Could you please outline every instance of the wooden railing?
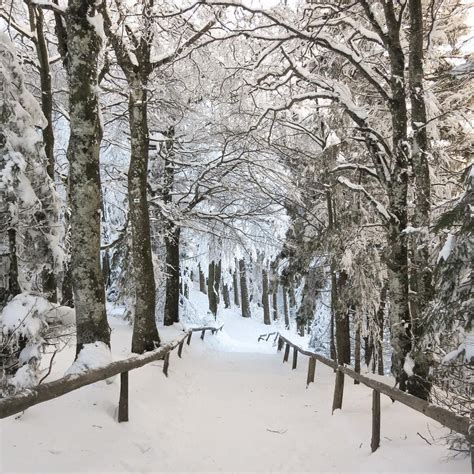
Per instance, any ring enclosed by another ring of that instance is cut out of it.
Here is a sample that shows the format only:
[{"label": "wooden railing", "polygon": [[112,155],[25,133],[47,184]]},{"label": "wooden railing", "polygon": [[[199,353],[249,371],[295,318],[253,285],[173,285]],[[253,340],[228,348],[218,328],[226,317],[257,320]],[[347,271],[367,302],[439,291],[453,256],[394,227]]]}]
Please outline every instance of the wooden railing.
[{"label": "wooden railing", "polygon": [[113,362],[103,367],[92,369],[82,374],[72,374],[50,382],[42,384],[9,397],[0,399],[0,418],[5,418],[23,411],[33,406],[46,401],[51,400],[70,392],[99,381],[104,380],[119,374],[121,382],[118,415],[118,422],[128,421],[128,372],[158,360],[164,360],[163,372],[167,377],[171,351],[178,347],[178,356],[181,357],[184,343],[190,344],[193,332],[200,332],[203,340],[207,331],[214,333],[223,329],[223,325],[219,327],[212,327],[208,326],[189,329],[173,341],[167,343],[152,351],[140,355],[136,355],[123,360]]},{"label": "wooden railing", "polygon": [[333,401],[333,410],[342,408],[345,375],[372,389],[372,429],[371,448],[373,453],[380,445],[380,393],[411,408],[440,423],[450,429],[465,436],[471,446],[471,461],[473,457],[474,425],[471,418],[458,415],[444,408],[433,405],[426,401],[411,395],[389,385],[361,374],[349,367],[338,365],[336,361],[325,357],[320,354],[306,350],[295,344],[279,333],[275,332],[259,336],[258,341],[264,339],[268,341],[270,336],[275,335],[274,341],[278,341],[276,350],[281,351],[285,345],[283,362],[288,362],[291,347],[293,351],[292,369],[297,369],[298,353],[309,357],[307,377],[306,383],[308,385],[315,380],[316,360],[334,369],[336,374]]}]

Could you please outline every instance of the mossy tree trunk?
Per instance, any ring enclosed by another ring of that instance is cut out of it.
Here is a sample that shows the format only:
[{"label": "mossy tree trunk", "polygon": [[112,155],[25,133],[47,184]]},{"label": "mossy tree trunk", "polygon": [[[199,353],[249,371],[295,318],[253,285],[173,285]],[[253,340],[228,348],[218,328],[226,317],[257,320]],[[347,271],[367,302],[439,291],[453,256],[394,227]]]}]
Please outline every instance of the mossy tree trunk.
[{"label": "mossy tree trunk", "polygon": [[103,42],[88,18],[95,10],[95,0],[70,0],[65,17],[67,30],[69,97],[70,135],[67,156],[70,165],[69,174],[71,218],[71,261],[72,277],[76,315],[77,355],[84,345],[98,341],[110,345],[110,330],[106,316],[104,283],[100,263],[100,188],[99,155],[101,137],[97,91],[98,87],[98,56]]}]

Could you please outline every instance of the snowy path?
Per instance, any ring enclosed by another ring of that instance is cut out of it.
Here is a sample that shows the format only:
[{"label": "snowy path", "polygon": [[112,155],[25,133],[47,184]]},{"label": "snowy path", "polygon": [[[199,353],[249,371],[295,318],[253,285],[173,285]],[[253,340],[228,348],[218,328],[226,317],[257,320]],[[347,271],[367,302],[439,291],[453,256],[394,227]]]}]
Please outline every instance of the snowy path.
[{"label": "snowy path", "polygon": [[[386,398],[382,397],[382,447],[375,453],[370,455],[370,389],[347,383],[343,411],[330,416],[334,376],[331,370],[318,363],[315,384],[305,389],[307,359],[302,357],[295,372],[276,354],[270,343],[253,344],[249,344],[247,331],[242,331],[242,320],[230,319],[226,321],[227,331],[215,337],[208,335],[203,343],[195,334],[191,347],[186,346],[181,361],[172,353],[168,380],[162,375],[160,361],[130,373],[130,423],[118,424],[115,420],[119,386],[117,379],[113,384],[99,383],[30,409],[18,419],[11,418],[1,422],[1,471],[70,472],[230,471],[395,472],[469,472],[469,460],[446,461],[447,451],[442,444],[430,446],[418,436],[417,431],[431,441],[430,431],[436,438],[446,433],[438,424]],[[114,342],[125,353],[129,330],[125,325],[114,329]],[[259,329],[258,323],[248,321],[248,329],[254,336]],[[238,322],[240,331],[232,332]]]}]

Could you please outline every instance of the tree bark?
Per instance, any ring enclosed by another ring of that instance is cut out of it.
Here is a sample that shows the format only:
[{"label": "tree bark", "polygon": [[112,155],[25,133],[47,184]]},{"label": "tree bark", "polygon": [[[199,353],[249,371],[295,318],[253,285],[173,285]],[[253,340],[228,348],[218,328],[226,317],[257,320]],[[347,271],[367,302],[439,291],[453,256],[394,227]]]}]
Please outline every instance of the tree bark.
[{"label": "tree bark", "polygon": [[[52,120],[53,112],[53,97],[51,76],[48,49],[44,34],[44,15],[42,9],[28,2],[28,8],[30,23],[30,29],[35,32],[35,37],[34,42],[39,64],[40,85],[41,91],[41,108],[46,120],[46,125],[42,130],[42,135],[45,153],[47,160],[46,171],[51,179],[53,189],[55,179],[54,170],[55,166],[53,122]],[[47,299],[52,302],[57,302],[57,281],[54,269],[54,258],[47,242],[44,246],[45,256],[48,260],[41,271],[42,289]],[[48,222],[48,217],[45,215],[41,223],[44,233]]]},{"label": "tree bark", "polygon": [[276,276],[274,276],[272,284],[272,300],[273,318],[274,320],[278,320],[278,293],[279,285]]},{"label": "tree bark", "polygon": [[21,293],[21,288],[19,282],[19,275],[17,254],[16,247],[16,230],[11,227],[8,231],[9,255],[9,261],[8,284],[8,296],[5,298],[6,302],[15,296]]},{"label": "tree bark", "polygon": [[131,156],[128,177],[129,217],[132,233],[132,248],[133,270],[135,289],[135,316],[132,339],[132,352],[141,353],[154,349],[160,342],[155,320],[155,285],[151,246],[150,223],[147,196],[147,178],[149,154],[149,136],[147,118],[147,98],[146,83],[137,76],[130,84],[129,105],[129,119],[131,139]]},{"label": "tree bark", "polygon": [[54,138],[52,118],[53,114],[53,94],[48,50],[46,40],[44,34],[44,15],[42,9],[27,1],[30,23],[30,29],[35,32],[35,37],[34,42],[39,64],[40,83],[41,91],[41,105],[42,111],[47,121],[46,125],[42,130],[42,134],[47,163],[46,169],[48,174],[54,183],[55,176],[54,175],[55,162],[54,153]]},{"label": "tree bark", "polygon": [[413,173],[415,180],[415,202],[413,220],[414,227],[423,229],[413,239],[412,259],[410,284],[412,328],[415,344],[411,355],[415,362],[413,373],[408,379],[408,391],[412,394],[427,400],[431,385],[427,382],[430,366],[423,349],[416,343],[421,340],[424,332],[422,315],[433,295],[432,270],[430,266],[428,241],[427,236],[430,223],[431,201],[431,192],[429,159],[429,143],[427,129],[427,116],[423,83],[424,70],[423,59],[423,12],[421,0],[408,0],[410,23],[409,46],[409,82],[411,109],[411,124],[413,131],[412,154],[411,154]]},{"label": "tree bark", "polygon": [[269,325],[271,324],[270,315],[269,295],[268,292],[269,289],[268,274],[266,269],[262,269],[262,300],[264,319],[264,324]]},{"label": "tree bark", "polygon": [[236,306],[240,306],[239,290],[238,283],[238,264],[237,259],[235,263],[236,267],[233,272],[233,291],[234,303]]},{"label": "tree bark", "polygon": [[208,269],[208,291],[209,309],[216,319],[217,314],[218,304],[218,297],[216,289],[216,269],[217,265],[214,261],[210,261]]},{"label": "tree bark", "polygon": [[227,283],[223,283],[222,285],[223,291],[223,295],[224,305],[227,309],[231,307],[230,294],[229,287]]},{"label": "tree bark", "polygon": [[69,174],[71,218],[71,262],[73,286],[76,314],[77,355],[84,345],[98,341],[110,345],[110,330],[106,316],[104,283],[100,265],[100,181],[99,164],[100,130],[97,74],[98,56],[102,43],[101,39],[87,17],[95,8],[95,2],[91,0],[70,0],[66,11],[67,45],[70,59],[68,64],[70,123],[70,135],[67,156],[70,165]]},{"label": "tree bark", "polygon": [[217,305],[219,305],[220,301],[220,290],[222,279],[222,263],[220,259],[216,264],[215,268],[214,283],[214,287],[216,295]]},{"label": "tree bark", "polygon": [[239,262],[240,283],[241,293],[241,308],[242,316],[246,318],[251,317],[249,297],[247,282],[246,268],[245,263],[242,258]]},{"label": "tree bark", "polygon": [[400,39],[400,25],[395,16],[393,4],[387,2],[384,7],[388,36],[388,52],[390,60],[391,70],[390,82],[392,95],[390,105],[392,128],[393,169],[388,187],[389,210],[392,216],[388,224],[388,237],[389,249],[387,260],[389,279],[391,341],[393,350],[392,359],[392,371],[401,390],[406,390],[406,381],[407,375],[404,370],[405,357],[411,348],[411,326],[409,304],[408,254],[406,238],[404,232],[408,222],[408,161],[409,153],[407,137],[407,112],[405,82],[405,58]]},{"label": "tree bark", "polygon": [[383,352],[384,330],[384,319],[386,302],[387,292],[387,288],[385,284],[381,291],[380,301],[376,316],[376,323],[378,332],[377,337],[377,341],[376,345],[377,349],[377,359],[378,375],[384,375],[384,356]]},{"label": "tree bark", "polygon": [[284,310],[285,328],[288,329],[290,328],[289,307],[288,304],[288,291],[286,287],[283,287],[283,296]]},{"label": "tree bark", "polygon": [[180,259],[179,255],[180,239],[180,228],[171,221],[169,221],[165,232],[166,260],[166,290],[164,316],[164,325],[168,326],[180,321],[179,320],[180,283]]},{"label": "tree bark", "polygon": [[[355,322],[356,330],[355,328],[355,333],[354,356],[354,368],[356,373],[360,373],[361,367],[361,332],[360,321],[357,319]],[[360,382],[358,380],[354,379],[354,384],[359,384]]]},{"label": "tree bark", "polygon": [[206,281],[205,275],[204,274],[201,268],[201,264],[199,264],[199,282],[200,290],[203,294],[207,294]]}]

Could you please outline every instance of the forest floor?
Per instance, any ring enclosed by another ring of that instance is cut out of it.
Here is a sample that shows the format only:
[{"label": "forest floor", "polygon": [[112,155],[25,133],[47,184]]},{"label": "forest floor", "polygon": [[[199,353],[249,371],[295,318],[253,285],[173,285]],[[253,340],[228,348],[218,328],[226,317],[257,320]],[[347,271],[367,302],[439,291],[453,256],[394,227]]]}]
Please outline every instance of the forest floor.
[{"label": "forest floor", "polygon": [[[449,432],[435,422],[386,397],[382,397],[382,441],[378,452],[370,453],[371,408],[371,390],[346,382],[343,410],[331,415],[334,375],[332,370],[318,363],[315,383],[306,388],[307,359],[301,356],[297,370],[291,370],[290,364],[282,364],[282,356],[270,342],[257,342],[257,336],[269,330],[258,321],[243,319],[235,310],[225,310],[220,314],[225,324],[223,331],[214,336],[208,332],[203,342],[196,333],[190,346],[185,346],[182,360],[172,353],[168,379],[161,372],[162,362],[156,362],[130,373],[130,422],[118,424],[116,420],[119,386],[118,379],[95,384],[31,408],[19,416],[1,420],[0,472],[170,472],[235,472],[239,471],[292,472],[470,472],[470,461],[465,458],[452,459],[443,439]],[[113,353],[116,359],[127,357],[131,334],[130,325],[114,316],[111,320]],[[58,354],[52,376],[60,376],[72,362],[75,350],[72,346]],[[163,340],[171,339],[181,330],[177,326],[162,331]],[[198,308],[206,305],[205,296],[193,291],[192,296]]]}]

